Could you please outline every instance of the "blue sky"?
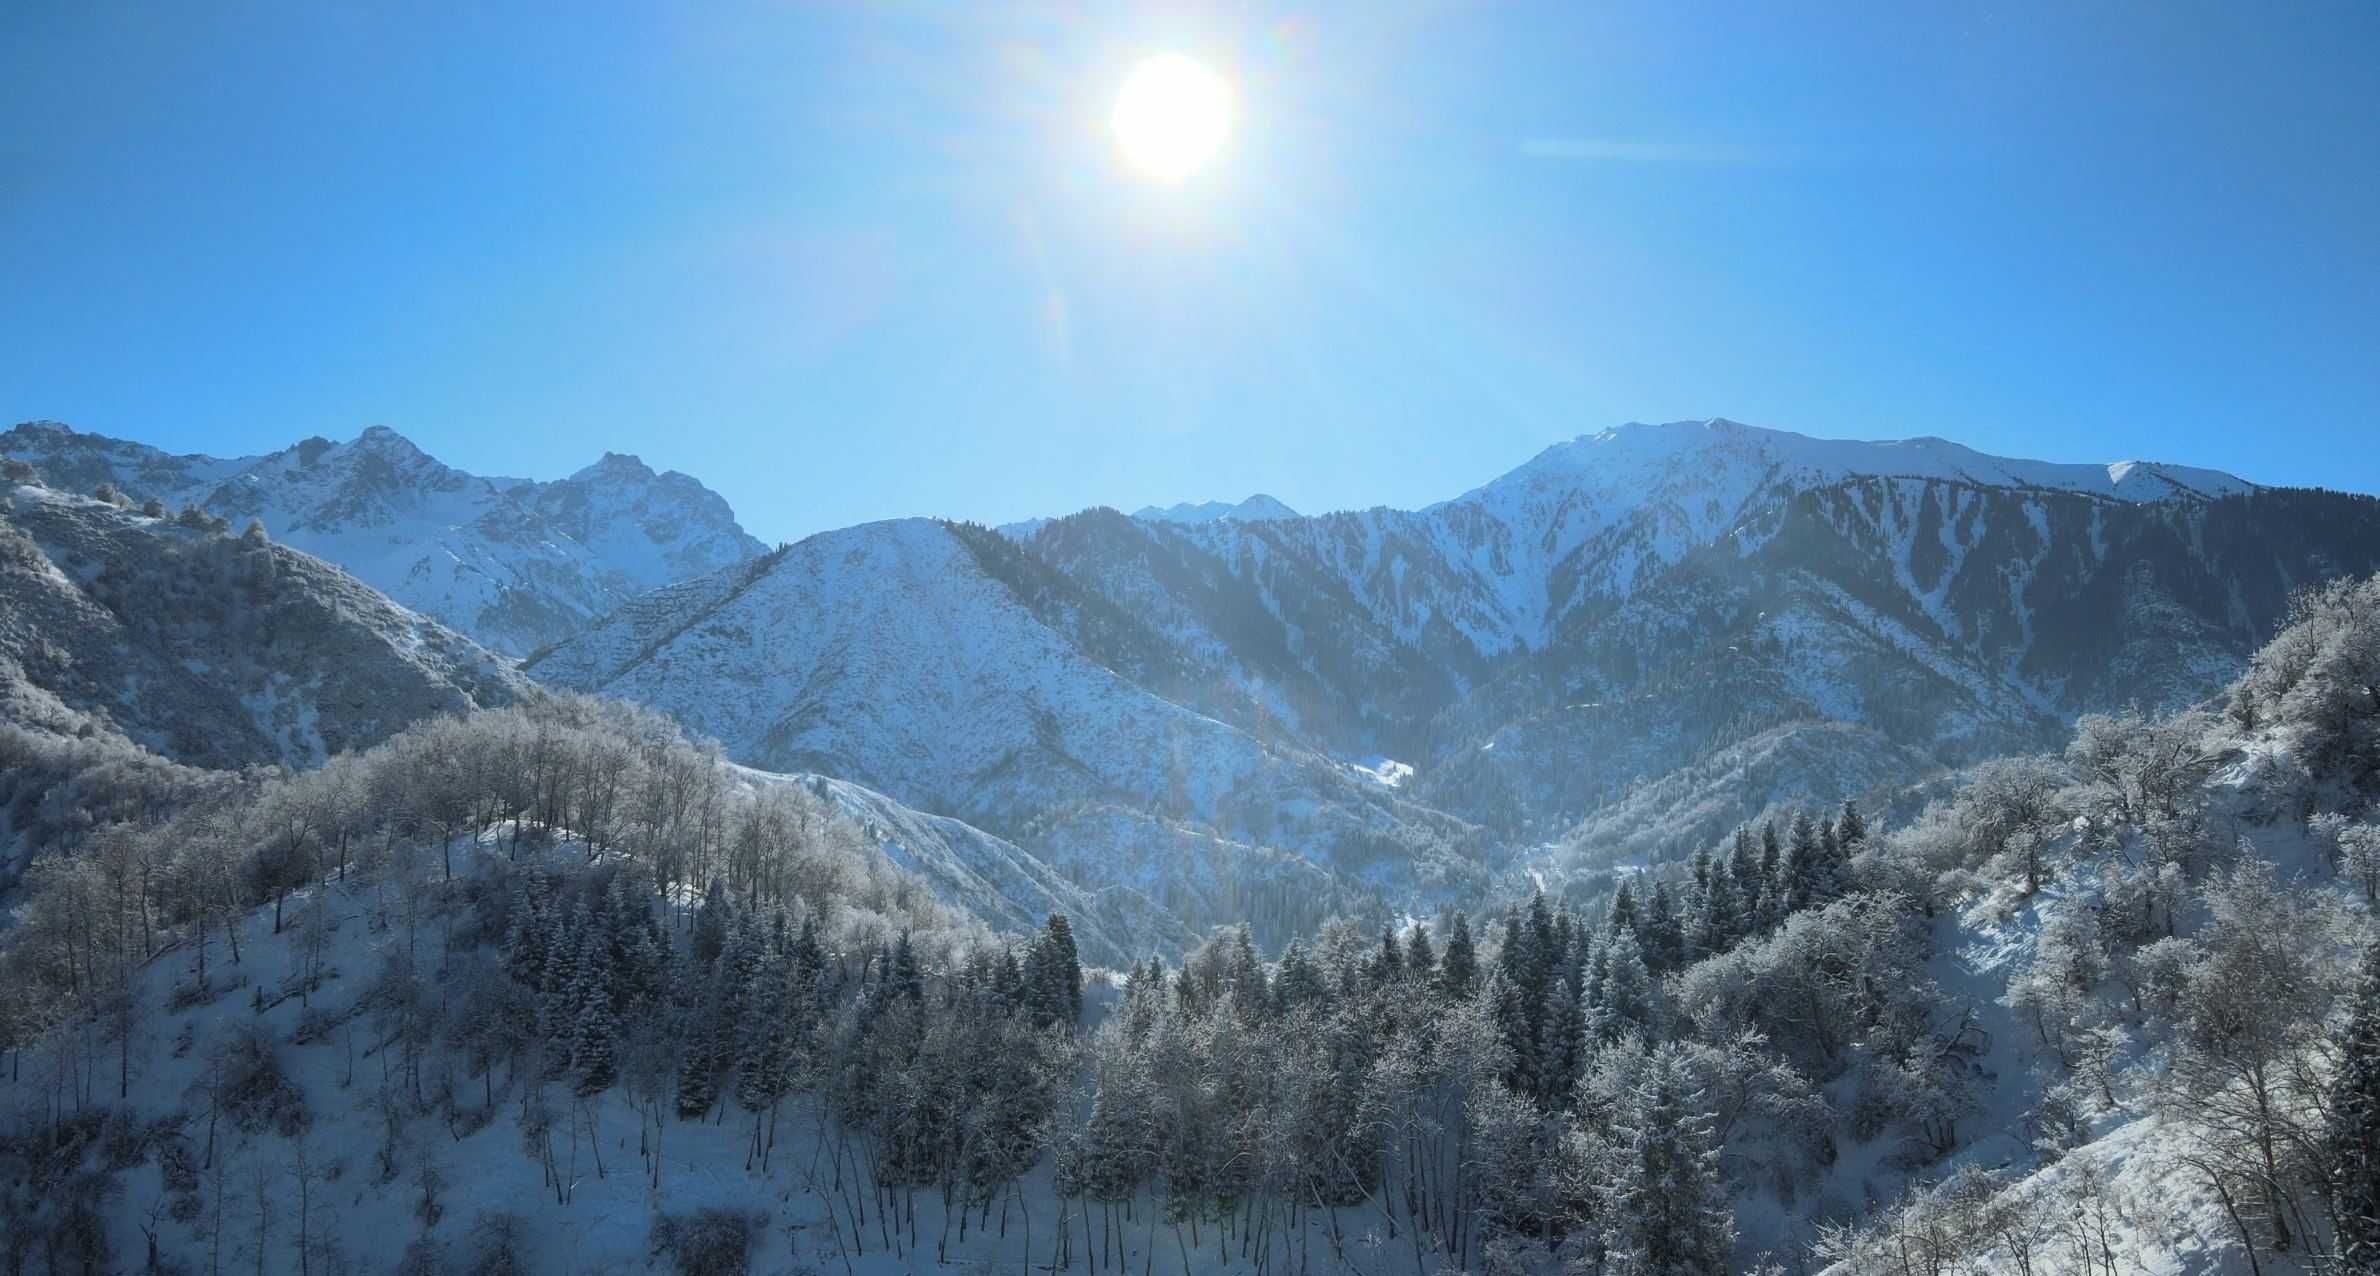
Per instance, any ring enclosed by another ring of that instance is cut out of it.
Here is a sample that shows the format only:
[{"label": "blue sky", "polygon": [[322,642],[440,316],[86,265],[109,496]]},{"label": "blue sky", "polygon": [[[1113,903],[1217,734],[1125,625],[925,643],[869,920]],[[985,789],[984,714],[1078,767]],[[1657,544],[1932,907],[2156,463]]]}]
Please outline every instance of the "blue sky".
[{"label": "blue sky", "polygon": [[[1399,4],[1313,5],[107,5],[27,0],[0,8],[0,412],[227,455],[388,423],[450,462],[479,472],[558,477],[611,448],[704,478],[768,539],[907,513],[987,519],[1270,491],[1302,509],[1431,502],[1486,480],[1555,440],[1632,419],[1729,418],[1834,437],[1944,436],[1992,451],[2062,460],[2170,459],[2268,480],[2380,491],[2380,5],[2069,2],[2016,5]],[[1237,84],[1242,117],[1219,163],[1179,185],[1152,184],[1117,161],[1105,119],[1126,68],[1163,50],[1199,57]]]}]

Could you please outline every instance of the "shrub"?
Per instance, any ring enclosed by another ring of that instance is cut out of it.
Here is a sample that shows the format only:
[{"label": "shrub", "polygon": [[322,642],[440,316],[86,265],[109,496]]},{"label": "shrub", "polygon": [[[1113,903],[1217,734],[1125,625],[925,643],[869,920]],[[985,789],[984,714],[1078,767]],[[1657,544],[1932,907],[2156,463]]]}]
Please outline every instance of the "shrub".
[{"label": "shrub", "polygon": [[679,1276],[743,1276],[748,1272],[750,1249],[766,1220],[758,1214],[711,1207],[686,1215],[657,1215],[652,1226],[650,1250],[654,1256],[669,1256]]},{"label": "shrub", "polygon": [[466,1276],[526,1276],[521,1251],[521,1225],[518,1216],[506,1211],[490,1211],[480,1215],[473,1223],[468,1233],[471,1255],[463,1271]]}]

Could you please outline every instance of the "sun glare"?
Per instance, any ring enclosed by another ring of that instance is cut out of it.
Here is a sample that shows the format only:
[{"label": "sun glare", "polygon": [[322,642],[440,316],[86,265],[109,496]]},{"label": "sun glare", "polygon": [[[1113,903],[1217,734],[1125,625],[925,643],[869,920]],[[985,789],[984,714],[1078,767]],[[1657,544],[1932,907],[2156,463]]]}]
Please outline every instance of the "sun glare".
[{"label": "sun glare", "polygon": [[1180,54],[1166,54],[1143,60],[1132,69],[1120,89],[1110,124],[1126,161],[1144,174],[1163,181],[1180,181],[1202,168],[1219,152],[1234,122],[1235,102],[1231,86],[1221,75]]}]

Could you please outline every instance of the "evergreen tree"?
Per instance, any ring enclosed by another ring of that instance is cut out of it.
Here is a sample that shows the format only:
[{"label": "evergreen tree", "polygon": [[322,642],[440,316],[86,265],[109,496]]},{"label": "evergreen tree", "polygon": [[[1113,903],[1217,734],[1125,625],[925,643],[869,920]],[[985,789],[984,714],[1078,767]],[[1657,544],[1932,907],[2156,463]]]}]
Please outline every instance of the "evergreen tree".
[{"label": "evergreen tree", "polygon": [[1384,982],[1393,982],[1403,977],[1405,963],[1404,954],[1392,927],[1384,924],[1381,931],[1381,947],[1376,962],[1380,980]]},{"label": "evergreen tree", "polygon": [[1537,1098],[1550,1107],[1566,1106],[1586,1060],[1589,1032],[1584,991],[1575,977],[1567,976],[1551,985],[1551,1002],[1543,1014],[1544,1034],[1538,1050],[1542,1071]]},{"label": "evergreen tree", "polygon": [[2380,1276],[2380,942],[2375,942],[2366,955],[2362,976],[2340,1047],[2341,1065],[2330,1087],[2326,1135],[2333,1161],[2328,1187],[2338,1222],[2337,1246],[2343,1271],[2358,1276]]},{"label": "evergreen tree", "polygon": [[1836,822],[1837,841],[1847,856],[1866,844],[1868,836],[1867,824],[1854,799],[1846,798],[1841,807]]},{"label": "evergreen tree", "polygon": [[717,995],[711,981],[689,963],[680,965],[677,998],[680,1004],[678,1020],[682,1027],[680,1039],[683,1043],[676,1100],[677,1111],[682,1118],[697,1119],[708,1113],[717,1096],[717,1072],[721,1062],[714,1049],[714,1025],[721,1016]]},{"label": "evergreen tree", "polygon": [[791,1035],[793,1020],[787,994],[792,982],[792,965],[789,953],[772,953],[765,958],[751,1002],[752,1018],[748,1021],[737,1069],[737,1102],[756,1117],[773,1109],[791,1087],[792,1046]]},{"label": "evergreen tree", "polygon": [[1417,977],[1426,979],[1436,972],[1437,960],[1427,923],[1416,922],[1407,943],[1407,958],[1409,967]]},{"label": "evergreen tree", "polygon": [[892,953],[888,976],[888,995],[909,1001],[913,1004],[922,1004],[924,993],[924,980],[922,970],[916,958],[909,931],[903,930],[899,936]]},{"label": "evergreen tree", "polygon": [[1597,1015],[1592,1025],[1600,1039],[1608,1042],[1629,1033],[1644,1034],[1653,1025],[1655,988],[1634,931],[1615,929],[1597,954],[1601,966],[1600,995],[1594,998]]},{"label": "evergreen tree", "polygon": [[1655,881],[1639,933],[1649,971],[1657,975],[1677,968],[1683,960],[1685,946],[1683,928],[1665,882]]},{"label": "evergreen tree", "polygon": [[1745,925],[1741,898],[1734,875],[1725,864],[1716,866],[1696,924],[1694,947],[1696,957],[1706,957],[1725,952],[1744,933]]},{"label": "evergreen tree", "polygon": [[692,951],[697,962],[707,966],[719,958],[727,941],[731,909],[723,881],[713,878],[696,913],[692,938]]},{"label": "evergreen tree", "polygon": [[524,987],[534,991],[544,988],[545,936],[547,922],[543,915],[543,888],[538,879],[531,877],[522,895],[511,910],[504,945],[508,973]]},{"label": "evergreen tree", "polygon": [[1469,996],[1476,983],[1478,975],[1477,957],[1466,914],[1458,910],[1452,917],[1445,956],[1441,966],[1439,984],[1446,995],[1457,999]]},{"label": "evergreen tree", "polygon": [[583,983],[575,1038],[571,1054],[571,1069],[577,1075],[576,1090],[580,1095],[593,1095],[608,1089],[617,1078],[615,1043],[618,1029],[608,989],[598,979],[590,978]]},{"label": "evergreen tree", "polygon": [[1709,1115],[1694,1100],[1700,1085],[1676,1046],[1664,1045],[1649,1053],[1641,1079],[1614,1112],[1610,1154],[1603,1157],[1598,1190],[1607,1271],[1648,1276],[1724,1276],[1735,1244],[1735,1226]]},{"label": "evergreen tree", "polygon": [[1034,1009],[1036,1026],[1062,1021],[1070,1024],[1079,1022],[1081,1006],[1081,969],[1069,923],[1063,914],[1052,913],[1030,948],[1025,963],[1028,998]]},{"label": "evergreen tree", "polygon": [[1615,932],[1622,929],[1634,931],[1638,923],[1638,911],[1634,892],[1631,882],[1623,877],[1615,891],[1607,920],[1607,929]]},{"label": "evergreen tree", "polygon": [[1774,819],[1764,822],[1761,835],[1757,888],[1746,890],[1746,902],[1752,927],[1759,933],[1766,934],[1781,924],[1788,909],[1783,895],[1782,848]]},{"label": "evergreen tree", "polygon": [[1252,1018],[1269,1005],[1270,995],[1263,964],[1257,954],[1249,928],[1244,923],[1233,930],[1227,976],[1230,988],[1230,999],[1235,1011],[1244,1018]]},{"label": "evergreen tree", "polygon": [[1761,874],[1759,849],[1748,826],[1738,826],[1733,835],[1732,848],[1725,864],[1734,884],[1743,916],[1750,918],[1757,909]]},{"label": "evergreen tree", "polygon": [[1783,912],[1788,913],[1811,907],[1816,897],[1818,883],[1823,870],[1823,853],[1815,826],[1807,812],[1796,812],[1791,825],[1790,841],[1786,851],[1782,884]]},{"label": "evergreen tree", "polygon": [[1305,948],[1302,940],[1293,939],[1284,953],[1277,975],[1273,982],[1275,1001],[1279,1010],[1285,1014],[1304,1008],[1320,1007],[1327,995],[1327,983]]},{"label": "evergreen tree", "polygon": [[1543,1045],[1539,1023],[1544,1008],[1542,1004],[1530,1006],[1527,991],[1511,979],[1501,966],[1489,979],[1484,992],[1491,997],[1498,1031],[1508,1053],[1507,1087],[1521,1095],[1540,1094],[1544,1070],[1541,1059]]}]

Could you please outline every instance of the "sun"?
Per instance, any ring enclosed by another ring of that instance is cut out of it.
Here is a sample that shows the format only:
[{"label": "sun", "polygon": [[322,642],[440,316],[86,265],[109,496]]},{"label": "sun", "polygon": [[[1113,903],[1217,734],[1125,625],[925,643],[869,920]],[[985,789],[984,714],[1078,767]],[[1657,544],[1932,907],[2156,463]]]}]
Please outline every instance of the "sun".
[{"label": "sun", "polygon": [[1205,66],[1180,54],[1164,54],[1141,61],[1127,75],[1117,97],[1110,124],[1123,155],[1135,169],[1166,183],[1183,180],[1207,165],[1222,147],[1235,120],[1236,103],[1230,82]]}]

